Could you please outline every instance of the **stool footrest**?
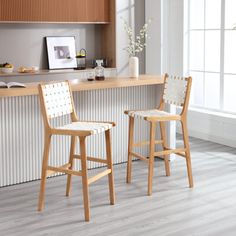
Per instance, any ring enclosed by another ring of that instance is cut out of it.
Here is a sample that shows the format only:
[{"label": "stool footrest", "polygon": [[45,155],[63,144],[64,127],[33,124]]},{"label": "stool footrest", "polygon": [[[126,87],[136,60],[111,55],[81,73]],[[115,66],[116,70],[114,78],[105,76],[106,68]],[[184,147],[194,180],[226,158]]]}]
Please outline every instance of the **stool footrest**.
[{"label": "stool footrest", "polygon": [[145,157],[139,154],[132,152],[130,152],[130,156],[131,155],[139,159],[144,161],[148,161],[149,160]]},{"label": "stool footrest", "polygon": [[[55,167],[49,166],[47,167],[47,171],[50,171],[52,173],[57,173],[59,172],[69,174],[78,176],[82,176],[82,172],[80,171],[71,170],[65,167],[66,165],[59,167]],[[70,168],[70,165],[69,166]]]},{"label": "stool footrest", "polygon": [[[176,152],[175,154],[180,156],[186,158],[186,154],[185,156],[184,152]],[[173,150],[171,148],[167,147],[164,149],[169,150]]]},{"label": "stool footrest", "polygon": [[[88,157],[87,155],[87,160],[89,161],[102,163],[107,164],[107,160],[93,157]],[[79,155],[74,155],[74,158],[77,159],[81,160],[81,156]]]},{"label": "stool footrest", "polygon": [[88,179],[88,184],[90,184],[94,182],[107,175],[111,173],[111,169],[108,169],[104,171]]},{"label": "stool footrest", "polygon": [[184,148],[179,148],[177,149],[170,149],[162,151],[156,152],[153,154],[156,156],[160,156],[174,154],[180,154],[178,153],[183,154],[181,153],[186,151],[186,149]]},{"label": "stool footrest", "polygon": [[[150,141],[144,141],[137,143],[133,144],[133,147],[140,147],[145,145],[149,145],[150,143]],[[158,144],[162,144],[163,142],[163,140],[157,140],[153,143]]]},{"label": "stool footrest", "polygon": [[[48,166],[47,171],[47,177],[59,172],[60,171],[54,170],[51,169],[53,168],[48,168],[52,166]],[[57,168],[67,169],[71,167],[71,164],[70,163],[66,163],[66,164],[59,167],[54,167]]]}]

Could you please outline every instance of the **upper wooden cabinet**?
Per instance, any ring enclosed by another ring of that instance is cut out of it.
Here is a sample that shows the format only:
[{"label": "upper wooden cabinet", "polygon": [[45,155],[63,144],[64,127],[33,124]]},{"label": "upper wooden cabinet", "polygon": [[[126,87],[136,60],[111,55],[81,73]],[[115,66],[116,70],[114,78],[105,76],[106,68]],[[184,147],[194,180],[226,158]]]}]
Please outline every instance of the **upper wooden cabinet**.
[{"label": "upper wooden cabinet", "polygon": [[109,13],[109,0],[0,0],[0,21],[3,22],[69,22],[102,23],[108,23],[110,18]]},{"label": "upper wooden cabinet", "polygon": [[91,22],[109,22],[109,0],[86,0],[86,10],[87,20]]}]

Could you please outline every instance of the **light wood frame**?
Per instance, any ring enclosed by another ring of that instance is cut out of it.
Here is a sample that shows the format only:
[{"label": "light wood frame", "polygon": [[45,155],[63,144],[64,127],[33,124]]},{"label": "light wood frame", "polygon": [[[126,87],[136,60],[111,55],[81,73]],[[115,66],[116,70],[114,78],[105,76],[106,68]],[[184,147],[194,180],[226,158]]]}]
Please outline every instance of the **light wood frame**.
[{"label": "light wood frame", "polygon": [[[113,175],[112,155],[111,146],[111,140],[110,129],[105,131],[106,151],[106,160],[93,157],[87,157],[86,152],[86,138],[92,134],[88,131],[82,131],[78,130],[74,131],[61,130],[51,127],[47,111],[44,97],[43,88],[46,84],[40,84],[38,87],[39,91],[39,95],[42,115],[45,129],[44,148],[42,168],[41,182],[39,196],[38,207],[38,211],[42,211],[44,207],[44,203],[46,182],[47,177],[59,172],[67,174],[66,196],[70,196],[71,187],[71,183],[72,175],[81,176],[82,178],[83,193],[84,205],[84,209],[85,221],[89,221],[90,219],[89,185],[92,183],[105,176],[108,175],[109,187],[110,204],[114,205],[115,203],[114,180]],[[71,135],[71,144],[70,151],[69,162],[59,167],[48,166],[50,144],[52,135]],[[100,163],[108,165],[106,170],[92,177],[88,178],[88,172],[87,161],[91,161]],[[72,93],[70,85],[68,81],[66,81],[69,87],[70,91],[70,95],[72,106],[72,111],[70,115],[72,122],[78,122],[79,120],[75,111]],[[73,169],[75,159],[81,160],[81,172]],[[79,138],[80,151],[80,155],[75,154],[75,149],[77,141],[77,138]],[[112,122],[105,122],[112,124],[112,127],[116,125]],[[96,123],[104,123],[100,121]]]},{"label": "light wood frame", "polygon": [[[169,154],[176,154],[186,159],[186,163],[188,176],[189,186],[191,189],[193,186],[193,180],[191,162],[190,150],[188,134],[187,123],[187,112],[189,103],[191,86],[192,84],[192,78],[190,77],[185,78],[187,83],[186,92],[184,101],[180,115],[162,116],[157,117],[152,116],[144,117],[144,120],[150,122],[150,141],[145,141],[137,143],[134,143],[134,123],[135,117],[129,116],[129,123],[128,146],[128,154],[127,173],[126,182],[131,184],[132,158],[134,157],[147,162],[148,164],[148,195],[152,195],[152,185],[154,162],[154,156],[164,156],[166,176],[170,176]],[[165,123],[173,120],[182,122],[181,123],[184,145],[184,147],[182,148],[171,149],[167,144],[166,130]],[[134,147],[141,147],[144,145],[149,145],[149,159],[136,153],[133,150]],[[156,140],[156,125],[159,121],[160,126],[161,140]],[[162,111],[165,109],[164,94],[164,89],[163,93],[158,110]],[[164,150],[155,153],[155,144],[161,144],[163,149]],[[167,81],[168,74],[164,74],[164,86]],[[131,111],[125,111],[125,114],[129,115],[130,112]]]}]

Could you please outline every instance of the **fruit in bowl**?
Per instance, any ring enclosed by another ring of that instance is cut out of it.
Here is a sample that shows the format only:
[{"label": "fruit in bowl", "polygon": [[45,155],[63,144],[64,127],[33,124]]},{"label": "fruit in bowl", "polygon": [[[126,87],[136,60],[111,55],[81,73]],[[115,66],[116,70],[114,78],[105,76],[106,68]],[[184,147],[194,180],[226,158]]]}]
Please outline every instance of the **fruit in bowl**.
[{"label": "fruit in bowl", "polygon": [[12,73],[14,68],[15,67],[11,64],[9,63],[5,63],[1,65],[1,71],[4,73]]}]

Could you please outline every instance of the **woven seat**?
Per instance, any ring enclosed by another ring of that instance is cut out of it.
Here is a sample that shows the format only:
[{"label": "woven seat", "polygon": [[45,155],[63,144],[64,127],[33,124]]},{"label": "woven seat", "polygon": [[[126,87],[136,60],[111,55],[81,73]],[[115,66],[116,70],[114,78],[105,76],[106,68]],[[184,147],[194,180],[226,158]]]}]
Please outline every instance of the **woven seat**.
[{"label": "woven seat", "polygon": [[174,115],[167,112],[156,109],[151,109],[153,110],[148,110],[132,111],[128,111],[128,113],[127,114],[132,117],[147,120],[150,118],[162,121],[165,120],[174,119],[179,120],[180,118],[180,116],[178,115]]},{"label": "woven seat", "polygon": [[[46,178],[51,175],[59,172],[67,174],[66,196],[69,196],[71,187],[71,181],[72,175],[81,176],[82,178],[85,220],[89,222],[90,216],[90,212],[89,193],[88,186],[92,183],[103,177],[108,175],[110,199],[110,204],[114,205],[115,201],[113,173],[112,157],[111,154],[111,140],[110,129],[116,125],[112,122],[109,122],[79,121],[75,111],[72,94],[68,81],[63,82],[59,82],[41,85],[39,85],[39,94],[42,114],[45,128],[44,149],[40,190],[39,197],[38,210],[41,211],[44,206],[44,201]],[[59,167],[49,166],[48,163],[51,139],[52,135],[71,135],[71,144],[69,162]],[[86,138],[89,136],[98,134],[101,133],[105,133],[106,147],[106,159],[102,159],[94,157],[88,157],[86,154]],[[92,177],[88,178],[87,167],[87,161],[92,161],[108,165],[106,170]],[[70,115],[71,121],[70,123],[60,127],[52,127],[50,123],[50,119],[63,116],[64,115]],[[81,161],[81,170],[73,170],[75,158]],[[75,153],[76,145],[78,137],[79,139],[80,149],[80,153],[79,155]]]},{"label": "woven seat", "polygon": [[[187,125],[187,112],[189,100],[192,78],[177,77],[169,76],[166,74],[164,78],[164,86],[163,95],[159,107],[155,109],[145,110],[133,110],[125,111],[125,114],[129,116],[129,132],[128,153],[127,176],[127,183],[131,182],[132,157],[148,162],[148,195],[152,195],[152,184],[154,161],[154,157],[164,156],[166,175],[169,176],[170,174],[169,155],[174,153],[180,156],[185,157],[187,166],[188,177],[189,183],[189,187],[193,187],[193,182],[192,173],[190,152],[188,136]],[[181,122],[182,130],[183,135],[184,147],[175,149],[171,149],[167,144],[166,130],[165,123],[168,121],[173,121],[173,120]],[[134,122],[136,118],[144,120],[150,122],[150,141],[142,141],[138,143],[134,143]],[[166,104],[170,105],[174,105],[178,106],[182,108],[180,115],[172,114],[164,111]],[[144,145],[149,145],[149,158],[144,157],[138,153],[132,150],[136,147],[141,147]],[[157,121],[160,126],[161,140],[156,140],[156,127]],[[158,152],[155,151],[156,144],[161,144],[163,150]]]},{"label": "woven seat", "polygon": [[67,131],[72,133],[73,134],[77,131],[84,131],[89,133],[92,135],[98,134],[106,131],[107,130],[111,129],[113,126],[113,124],[111,123],[106,123],[90,122],[86,122],[80,121],[82,122],[72,122],[72,123],[59,127],[54,128],[57,130],[58,129]]}]

